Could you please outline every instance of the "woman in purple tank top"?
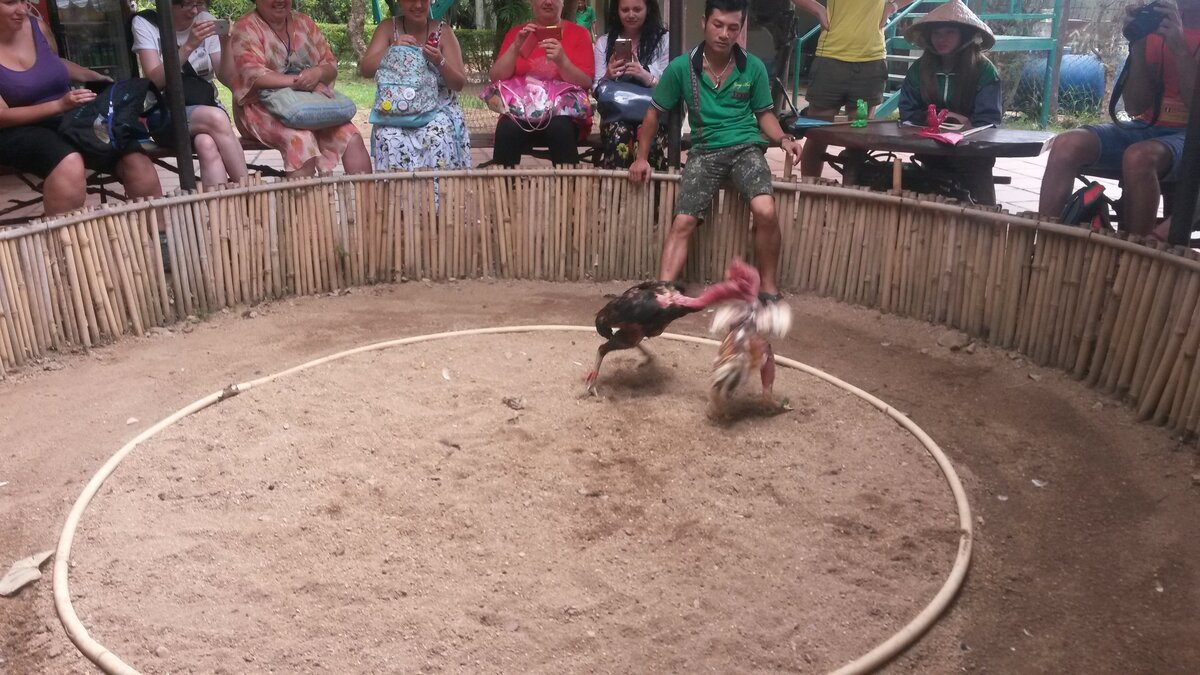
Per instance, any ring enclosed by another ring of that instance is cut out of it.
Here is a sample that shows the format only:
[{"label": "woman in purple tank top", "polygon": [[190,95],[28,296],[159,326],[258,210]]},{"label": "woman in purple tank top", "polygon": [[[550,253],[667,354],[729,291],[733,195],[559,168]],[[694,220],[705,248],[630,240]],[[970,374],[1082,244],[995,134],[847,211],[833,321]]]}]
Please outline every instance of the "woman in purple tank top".
[{"label": "woman in purple tank top", "polygon": [[0,165],[44,177],[43,194],[45,215],[52,215],[83,207],[86,197],[86,169],[115,172],[130,197],[149,197],[162,195],[156,170],[148,157],[141,152],[132,152],[103,167],[86,163],[82,155],[57,133],[62,114],[95,99],[96,93],[86,89],[70,89],[71,83],[102,82],[109,78],[59,57],[52,36],[40,18],[30,17],[26,0],[0,0]]}]

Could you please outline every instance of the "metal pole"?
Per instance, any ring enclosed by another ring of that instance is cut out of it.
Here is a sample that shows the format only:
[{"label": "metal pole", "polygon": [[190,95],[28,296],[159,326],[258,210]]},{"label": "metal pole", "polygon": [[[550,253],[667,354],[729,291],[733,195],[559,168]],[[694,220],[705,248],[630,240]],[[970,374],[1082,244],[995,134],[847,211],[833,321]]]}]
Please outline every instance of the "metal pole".
[{"label": "metal pole", "polygon": [[[669,9],[669,56],[673,59],[683,52],[683,0],[670,0]],[[681,153],[682,115],[678,109],[671,114],[668,136],[668,160],[669,166],[677,168],[681,166]]]},{"label": "metal pole", "polygon": [[1070,0],[1056,0],[1056,6],[1051,31],[1054,38],[1053,51],[1047,54],[1047,70],[1039,123],[1041,128],[1046,128],[1049,123],[1050,116],[1057,112],[1060,69],[1070,10]]},{"label": "metal pole", "polygon": [[165,94],[172,123],[180,187],[185,190],[195,190],[196,182],[192,159],[193,154],[187,122],[182,83],[182,69],[176,44],[171,0],[155,0],[159,20],[160,44],[164,46],[162,50],[165,85]]},{"label": "metal pole", "polygon": [[1168,236],[1169,243],[1173,245],[1189,245],[1192,231],[1196,229],[1197,217],[1200,213],[1197,202],[1200,191],[1200,71],[1198,71],[1193,89],[1192,99],[1188,111],[1188,121],[1184,146],[1181,159],[1180,172],[1175,191],[1176,199],[1175,207]]}]

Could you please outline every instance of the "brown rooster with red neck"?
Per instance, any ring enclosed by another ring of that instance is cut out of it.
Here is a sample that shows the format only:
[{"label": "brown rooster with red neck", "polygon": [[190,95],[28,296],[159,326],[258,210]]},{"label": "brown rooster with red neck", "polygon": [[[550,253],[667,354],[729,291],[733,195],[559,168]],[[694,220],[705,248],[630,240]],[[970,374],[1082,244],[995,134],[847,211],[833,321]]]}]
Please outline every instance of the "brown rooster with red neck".
[{"label": "brown rooster with red neck", "polygon": [[608,340],[599,347],[596,362],[586,381],[589,393],[596,394],[595,382],[604,358],[611,351],[633,348],[639,349],[649,362],[651,357],[642,344],[643,339],[661,335],[668,325],[679,318],[720,303],[759,304],[760,277],[756,269],[736,257],[728,269],[724,280],[708,287],[696,298],[684,294],[680,285],[674,282],[648,281],[631,288],[609,303],[597,313],[595,323],[598,334]]},{"label": "brown rooster with red neck", "polygon": [[[759,274],[753,267],[742,264],[747,269],[740,272],[744,277],[743,284],[752,290],[741,297],[731,299],[716,309],[711,329],[711,333],[724,335],[714,364],[708,414],[713,418],[725,418],[727,400],[737,386],[751,377],[754,371],[759,371],[762,387],[762,400],[770,408],[782,410],[790,409],[787,403],[778,401],[774,395],[775,359],[769,337],[783,338],[790,329],[791,315],[789,306],[781,301],[764,302],[759,293]],[[735,259],[733,266],[739,265],[740,261]]]}]

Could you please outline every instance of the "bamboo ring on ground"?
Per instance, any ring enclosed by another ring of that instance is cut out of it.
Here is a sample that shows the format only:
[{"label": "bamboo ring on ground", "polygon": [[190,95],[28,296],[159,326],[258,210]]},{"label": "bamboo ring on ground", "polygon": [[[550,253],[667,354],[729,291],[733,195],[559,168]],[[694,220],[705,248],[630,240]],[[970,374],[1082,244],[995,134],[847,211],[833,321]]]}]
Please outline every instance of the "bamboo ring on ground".
[{"label": "bamboo ring on ground", "polygon": [[[58,542],[53,569],[53,593],[56,610],[69,638],[84,655],[107,674],[134,675],[139,672],[91,637],[77,615],[71,602],[69,588],[69,563],[75,531],[85,510],[106,480],[134,448],[185,417],[244,392],[286,376],[353,355],[399,346],[460,336],[553,331],[592,332],[594,328],[588,326],[539,325],[483,328],[430,334],[379,342],[328,355],[246,383],[232,385],[198,400],[168,416],[134,438],[114,454],[90,480],[70,511]],[[806,373],[861,398],[890,417],[918,439],[938,465],[954,496],[959,518],[960,536],[955,562],[945,582],[931,601],[901,630],[866,653],[836,670],[837,674],[865,673],[878,668],[910,645],[939,618],[961,586],[970,562],[973,535],[972,520],[965,491],[953,467],[936,442],[906,416],[880,399],[832,375],[792,359],[776,356],[779,365]],[[717,347],[717,340],[667,333],[661,338]]]}]

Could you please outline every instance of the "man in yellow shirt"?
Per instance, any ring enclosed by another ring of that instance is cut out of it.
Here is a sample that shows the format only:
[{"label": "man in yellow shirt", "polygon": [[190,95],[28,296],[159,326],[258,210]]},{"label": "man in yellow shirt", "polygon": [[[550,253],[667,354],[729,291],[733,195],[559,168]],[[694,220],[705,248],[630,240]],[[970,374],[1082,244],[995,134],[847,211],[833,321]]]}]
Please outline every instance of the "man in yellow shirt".
[{"label": "man in yellow shirt", "polygon": [[[916,0],[827,0],[827,7],[814,0],[792,0],[797,7],[817,18],[823,31],[819,39],[815,58],[810,69],[810,83],[806,97],[808,104],[807,117],[832,121],[844,105],[850,120],[855,119],[857,99],[864,99],[871,111],[882,102],[888,71],[885,59],[885,46],[882,28],[888,17]],[[826,146],[809,141],[805,143],[801,163],[801,175],[817,177],[821,175]]]}]

